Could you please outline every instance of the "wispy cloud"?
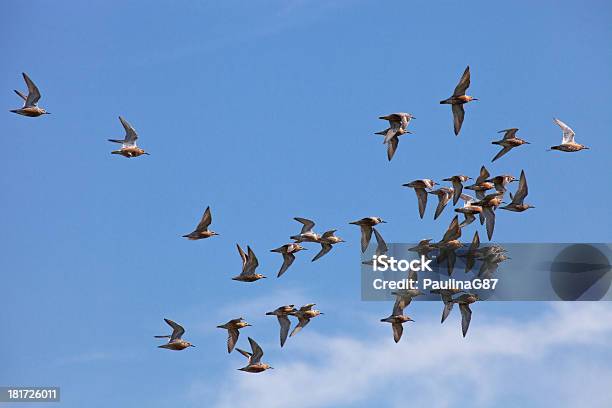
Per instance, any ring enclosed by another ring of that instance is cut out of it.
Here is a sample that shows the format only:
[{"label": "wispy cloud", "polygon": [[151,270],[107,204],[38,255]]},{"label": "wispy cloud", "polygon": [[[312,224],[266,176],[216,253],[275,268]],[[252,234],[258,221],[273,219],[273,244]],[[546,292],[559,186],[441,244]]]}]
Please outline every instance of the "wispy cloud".
[{"label": "wispy cloud", "polygon": [[494,315],[481,312],[474,317],[484,323],[472,327],[467,339],[460,339],[459,328],[452,324],[419,323],[408,327],[400,344],[393,344],[390,334],[382,338],[379,334],[360,339],[344,336],[329,337],[310,331],[308,341],[296,342],[291,352],[275,370],[259,375],[243,375],[232,370],[216,384],[206,385],[197,380],[190,388],[191,397],[216,395],[215,407],[310,407],[369,406],[373,402],[383,406],[427,405],[438,407],[457,406],[460,401],[474,406],[538,406],[551,401],[557,406],[612,406],[612,395],[604,391],[606,384],[612,383],[612,368],[599,362],[598,356],[610,357],[609,339],[612,334],[612,307],[604,303],[552,304],[549,311],[527,321],[496,319]]}]

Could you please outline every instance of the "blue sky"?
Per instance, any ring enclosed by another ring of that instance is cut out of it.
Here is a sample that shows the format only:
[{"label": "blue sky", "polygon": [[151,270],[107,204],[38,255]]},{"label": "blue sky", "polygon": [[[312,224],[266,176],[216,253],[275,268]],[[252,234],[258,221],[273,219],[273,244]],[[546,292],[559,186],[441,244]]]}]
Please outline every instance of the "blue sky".
[{"label": "blue sky", "polygon": [[[225,406],[227,393],[238,389],[254,396],[232,404],[281,404],[278,387],[300,394],[304,382],[312,385],[310,400],[295,394],[292,406],[371,406],[374,400],[392,406],[401,400],[383,391],[399,380],[416,399],[441,387],[447,391],[428,402],[438,407],[472,400],[477,405],[509,406],[508,397],[522,396],[527,407],[548,401],[539,391],[569,385],[552,399],[560,407],[575,401],[592,406],[610,406],[610,395],[596,396],[597,381],[612,380],[610,349],[597,339],[611,335],[612,326],[597,319],[612,313],[610,304],[554,305],[543,303],[478,303],[467,340],[460,337],[458,315],[439,328],[440,305],[420,303],[410,311],[414,319],[399,345],[392,344],[390,328],[376,321],[390,312],[391,304],[359,301],[359,231],[347,222],[375,214],[389,221],[380,231],[390,243],[441,237],[453,214],[448,210],[434,223],[432,207],[420,221],[414,194],[400,185],[416,178],[440,179],[459,173],[475,176],[484,163],[493,174],[527,174],[534,211],[499,214],[494,239],[500,242],[610,242],[610,192],[605,179],[610,173],[609,101],[612,59],[610,2],[518,1],[507,4],[487,2],[408,2],[271,0],[258,2],[51,2],[5,2],[1,6],[0,104],[6,108],[0,120],[0,183],[3,200],[0,268],[4,271],[2,289],[0,385],[61,385],[63,406]],[[234,244],[251,245],[260,259],[260,272],[274,278],[281,256],[269,252],[299,230],[295,215],[315,219],[319,230],[335,228],[346,241],[314,265],[308,261],[314,253],[302,254],[284,276],[246,285],[230,280],[241,268]],[[225,334],[214,326],[241,315],[255,325],[242,333],[241,348],[249,335],[258,340],[276,371],[249,377],[234,370],[245,364],[241,355],[225,353]],[[262,314],[282,304],[315,302],[325,313],[279,351],[277,321]],[[417,116],[391,164],[376,132],[386,126],[376,116],[399,110]],[[459,138],[453,135],[451,109],[437,102],[449,96],[467,64],[473,73],[470,93],[481,100],[466,106],[466,118]],[[8,113],[21,104],[12,89],[25,89],[20,72],[27,72],[43,92],[40,104],[53,114],[35,120]],[[109,155],[114,146],[105,139],[124,135],[117,116],[122,115],[140,132],[139,144],[152,155],[130,160]],[[153,335],[166,332],[163,316],[182,322],[196,348],[177,353],[158,349]],[[592,149],[574,154],[544,151],[562,138],[551,117],[558,117],[576,130],[576,140]],[[519,136],[532,141],[492,164],[497,130],[520,127]],[[213,210],[213,229],[222,235],[205,241],[187,242],[179,236],[191,231],[208,204]],[[416,372],[396,367],[396,359],[429,356],[440,338],[439,349],[457,352],[419,361]],[[520,377],[525,368],[538,379],[507,385],[503,379]],[[372,375],[356,377],[354,386],[345,384],[359,366]],[[455,362],[439,383],[432,378],[449,366],[445,359]],[[479,389],[477,398],[464,390]],[[571,389],[576,382],[585,392]]]}]

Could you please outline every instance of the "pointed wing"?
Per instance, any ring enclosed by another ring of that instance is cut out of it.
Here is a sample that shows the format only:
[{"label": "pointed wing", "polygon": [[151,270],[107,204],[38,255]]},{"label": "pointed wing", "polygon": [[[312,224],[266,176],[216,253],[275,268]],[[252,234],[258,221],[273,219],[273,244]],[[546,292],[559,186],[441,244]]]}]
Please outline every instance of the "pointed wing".
[{"label": "pointed wing", "polygon": [[489,179],[490,175],[489,171],[487,170],[485,166],[482,166],[478,177],[476,180],[476,184],[480,184]]},{"label": "pointed wing", "polygon": [[512,203],[517,204],[523,204],[523,202],[525,198],[528,194],[528,188],[525,174],[523,170],[522,169],[520,176],[519,185],[516,192],[513,197],[512,199]]},{"label": "pointed wing", "polygon": [[403,325],[400,323],[392,323],[392,325],[394,340],[396,343],[400,340],[403,333]]},{"label": "pointed wing", "polygon": [[453,205],[457,205],[456,204],[462,196],[463,186],[462,182],[459,180],[454,180],[452,181],[453,191],[454,189],[453,196]]},{"label": "pointed wing", "polygon": [[315,224],[312,220],[307,219],[299,217],[296,217],[293,219],[303,224],[300,234],[303,234],[308,232],[312,232],[312,230]]},{"label": "pointed wing", "polygon": [[239,337],[239,333],[238,329],[228,329],[227,348],[229,354],[233,350],[237,341]]},{"label": "pointed wing", "polygon": [[500,158],[510,151],[514,147],[510,146],[505,146],[496,154],[492,160],[492,162],[493,162]]},{"label": "pointed wing", "polygon": [[563,133],[562,144],[573,143],[574,143],[574,138],[575,134],[573,130],[567,125],[563,122],[556,118],[552,120],[561,128]]},{"label": "pointed wing", "polygon": [[505,133],[503,137],[504,140],[516,138],[516,132],[520,129],[516,128],[509,128],[511,129],[507,129],[499,131],[498,133]]},{"label": "pointed wing", "polygon": [[244,267],[244,274],[249,275],[255,274],[255,270],[259,265],[258,260],[254,252],[253,251],[250,246],[247,246],[247,259],[246,263]]},{"label": "pointed wing", "polygon": [[454,304],[452,301],[445,301],[444,304],[444,308],[442,313],[441,322],[442,323],[444,322],[449,315],[453,308]]},{"label": "pointed wing", "polygon": [[454,122],[454,131],[455,135],[458,135],[462,126],[464,119],[465,112],[462,104],[451,104]]},{"label": "pointed wing", "polygon": [[251,356],[252,355],[251,353],[241,349],[240,348],[236,348],[237,351],[248,359],[250,364]]},{"label": "pointed wing", "polygon": [[314,305],[315,307],[315,304],[313,303],[309,304],[307,304],[302,306],[299,310],[300,311],[306,311],[311,310]]},{"label": "pointed wing", "polygon": [[24,94],[17,90],[14,90],[14,92],[24,100],[24,108],[25,106],[25,101],[27,101],[27,97]]},{"label": "pointed wing", "polygon": [[282,274],[286,273],[285,272],[293,262],[295,259],[295,255],[292,253],[283,253],[283,263],[276,277],[280,277]]},{"label": "pointed wing", "polygon": [[365,252],[369,244],[371,238],[372,232],[372,227],[367,225],[361,225],[361,249],[362,253]]},{"label": "pointed wing", "polygon": [[374,233],[377,244],[377,246],[375,251],[376,255],[380,255],[384,254],[388,252],[388,248],[387,245],[382,236],[377,230],[376,228],[372,227],[371,229]]},{"label": "pointed wing", "polygon": [[277,316],[278,321],[280,325],[280,342],[282,348],[283,346],[286,341],[289,331],[291,323],[287,316],[281,315],[283,316]]},{"label": "pointed wing", "polygon": [[327,239],[333,236],[337,230],[336,229],[332,229],[334,230],[325,231],[321,237],[323,239]]},{"label": "pointed wing", "polygon": [[461,230],[459,227],[458,216],[456,215],[451,222],[442,240],[442,242],[447,242],[452,241],[458,239],[461,235]]},{"label": "pointed wing", "polygon": [[307,318],[302,316],[298,316],[298,324],[293,330],[290,335],[290,337],[294,336],[295,335],[310,322],[310,319]]},{"label": "pointed wing", "polygon": [[486,223],[486,227],[487,235],[490,242],[491,239],[493,234],[495,223],[495,214],[494,210],[490,207],[483,207],[483,211],[482,213],[485,219]]},{"label": "pointed wing", "polygon": [[418,206],[420,218],[423,218],[425,211],[427,203],[427,197],[428,195],[425,189],[421,188],[414,188],[415,192],[417,196],[418,202]]},{"label": "pointed wing", "polygon": [[255,364],[259,363],[263,355],[264,354],[262,349],[258,344],[258,343],[251,338],[250,337],[248,338],[252,351],[252,355],[250,359],[250,364]]},{"label": "pointed wing", "polygon": [[237,248],[238,251],[242,260],[242,272],[244,272],[246,263],[247,261],[247,256],[239,245],[240,244],[236,244]]},{"label": "pointed wing", "polygon": [[388,128],[384,138],[383,144],[387,144],[389,141],[395,137],[400,127],[400,122],[392,121],[390,121],[390,128]]},{"label": "pointed wing", "polygon": [[138,136],[134,128],[124,119],[120,116],[119,115],[119,119],[126,132],[124,139],[124,146],[135,146]]},{"label": "pointed wing", "polygon": [[470,70],[469,66],[467,66],[462,76],[453,93],[453,96],[458,96],[465,95],[465,93],[467,89],[470,85]]},{"label": "pointed wing", "polygon": [[183,327],[175,322],[169,319],[164,318],[164,321],[171,327],[172,327],[173,331],[170,338],[170,341],[176,340],[181,338],[185,331]]},{"label": "pointed wing", "polygon": [[321,249],[317,255],[312,259],[312,263],[313,262],[317,260],[326,254],[332,249],[332,245],[325,243],[321,243]]},{"label": "pointed wing", "polygon": [[25,72],[22,74],[27,86],[28,90],[28,94],[25,103],[24,107],[31,107],[36,106],[41,96],[39,91],[37,87]]},{"label": "pointed wing", "polygon": [[478,249],[480,246],[480,242],[478,230],[477,232],[476,230],[471,244],[470,245],[469,249],[472,250]]},{"label": "pointed wing", "polygon": [[399,138],[397,137],[394,137],[390,138],[387,144],[387,151],[388,161],[391,161],[397,149],[399,142]]},{"label": "pointed wing", "polygon": [[196,231],[207,231],[208,228],[212,221],[212,219],[210,207],[207,207],[199,223],[196,228]]},{"label": "pointed wing", "polygon": [[471,318],[472,312],[468,304],[459,304],[460,311],[462,316],[462,329],[463,337],[465,337],[467,333],[471,320]]},{"label": "pointed wing", "polygon": [[439,201],[434,215],[434,220],[436,220],[441,214],[450,200],[453,195],[453,192],[446,192],[445,194],[437,196]]}]

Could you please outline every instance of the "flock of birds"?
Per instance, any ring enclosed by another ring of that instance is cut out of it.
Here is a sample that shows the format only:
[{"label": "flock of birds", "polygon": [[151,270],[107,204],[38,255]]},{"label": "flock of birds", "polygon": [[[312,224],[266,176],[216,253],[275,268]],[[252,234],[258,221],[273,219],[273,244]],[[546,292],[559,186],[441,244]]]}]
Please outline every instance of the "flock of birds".
[{"label": "flock of birds", "polygon": [[[490,276],[499,264],[508,258],[504,249],[497,245],[481,247],[477,230],[467,252],[456,254],[456,250],[464,246],[459,240],[462,234],[462,229],[474,222],[477,214],[481,224],[486,224],[488,240],[492,239],[495,222],[495,212],[498,208],[515,212],[522,212],[534,206],[524,203],[528,190],[526,176],[522,170],[518,180],[513,175],[500,175],[493,177],[483,165],[473,185],[463,186],[471,177],[464,175],[456,175],[443,179],[451,185],[434,189],[439,184],[430,179],[418,179],[402,185],[414,189],[417,197],[419,216],[423,219],[429,194],[437,196],[438,202],[433,219],[438,218],[451,200],[455,206],[461,199],[465,204],[453,210],[465,217],[460,224],[456,214],[442,239],[436,243],[431,243],[432,239],[424,239],[409,250],[425,256],[435,251],[438,264],[446,262],[449,276],[453,270],[457,256],[466,257],[466,273],[474,266],[476,260],[484,261],[478,276]],[[311,260],[316,261],[331,251],[335,245],[346,241],[335,235],[337,229],[332,229],[320,234],[314,232],[315,223],[310,219],[295,217],[296,221],[303,225],[299,234],[290,236],[291,242],[270,251],[282,254],[283,262],[276,277],[281,277],[294,262],[296,253],[307,249],[302,244],[311,243],[320,245],[321,249]],[[273,367],[261,361],[264,352],[257,342],[249,337],[250,352],[235,347],[239,338],[239,330],[251,326],[241,316],[217,327],[227,331],[227,349],[229,354],[235,349],[247,359],[247,364],[238,370],[257,374]],[[265,315],[276,316],[280,326],[280,344],[282,348],[288,337],[294,336],[314,318],[324,313],[312,308],[316,305],[312,302],[297,309],[294,304],[281,306]],[[465,338],[471,319],[470,305],[480,299],[477,294],[451,289],[440,289],[431,292],[440,295],[444,304],[442,323],[446,320],[454,305],[458,303],[462,316],[462,331]],[[379,117],[389,122],[389,128],[375,133],[383,136],[389,162],[397,151],[400,136],[411,133],[407,126],[415,117],[409,113],[400,112]],[[468,65],[451,97],[439,102],[451,105],[455,135],[459,135],[465,114],[463,105],[478,99],[465,94],[470,85],[470,70]],[[408,289],[393,293],[396,297],[391,315],[381,321],[391,323],[395,342],[400,340],[403,330],[403,323],[414,320],[403,312],[413,298],[422,294],[419,290]],[[373,233],[377,242],[376,255],[384,254],[388,248],[376,225],[386,222],[379,217],[366,217],[350,223],[361,228],[361,253],[366,252]],[[29,117],[51,114],[37,105],[42,94],[27,74],[22,73],[28,90],[27,96],[15,89],[16,94],[24,101],[23,107],[10,112]],[[111,142],[121,144],[121,148],[110,153],[132,158],[150,154],[137,145],[138,133],[121,115],[119,119],[125,131],[124,139],[107,139]],[[256,272],[259,262],[252,248],[247,245],[246,252],[237,243],[237,249],[242,261],[241,273],[231,279],[242,282],[254,282],[266,277]],[[172,350],[182,350],[195,346],[182,338],[186,330],[181,325],[169,319],[163,319],[172,329],[172,334],[154,337],[168,339],[167,343],[157,347]],[[518,128],[499,131],[504,134],[503,139],[491,142],[502,147],[491,161],[496,161],[516,147],[530,143],[516,136]],[[589,148],[575,142],[573,130],[559,119],[553,120],[563,131],[562,143],[549,149],[567,152],[575,152]],[[199,223],[192,232],[182,236],[190,240],[198,240],[210,238],[219,234],[209,229],[212,222],[212,211],[207,207]],[[514,194],[510,193],[510,204],[503,201],[508,183],[518,181],[518,188]],[[297,323],[289,335],[291,323],[289,317],[297,318]],[[416,282],[418,278],[416,272],[410,272],[409,278]],[[474,191],[475,197],[462,193],[464,189]],[[363,261],[367,264],[373,261]]]}]

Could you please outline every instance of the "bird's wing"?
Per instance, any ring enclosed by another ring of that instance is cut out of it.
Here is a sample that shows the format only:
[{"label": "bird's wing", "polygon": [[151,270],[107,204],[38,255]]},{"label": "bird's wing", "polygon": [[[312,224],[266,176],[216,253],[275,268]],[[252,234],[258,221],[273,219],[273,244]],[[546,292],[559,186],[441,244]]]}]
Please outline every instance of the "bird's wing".
[{"label": "bird's wing", "polygon": [[315,307],[315,304],[313,303],[309,304],[307,304],[302,306],[299,310],[300,311],[306,311],[311,310],[314,305]]},{"label": "bird's wing", "polygon": [[460,198],[462,198],[463,185],[461,181],[459,180],[454,180],[452,181],[453,191],[454,189],[453,198],[453,205],[456,205]]},{"label": "bird's wing", "polygon": [[295,259],[295,255],[292,253],[282,253],[283,257],[283,263],[277,275],[279,278],[282,274],[286,273],[285,272],[293,262]]},{"label": "bird's wing", "polygon": [[483,207],[483,214],[486,221],[486,228],[487,234],[489,241],[490,241],[493,235],[495,223],[495,214],[494,210],[490,207]]},{"label": "bird's wing", "polygon": [[446,193],[438,196],[438,203],[434,216],[434,220],[436,220],[441,214],[450,200],[454,193],[450,192]]},{"label": "bird's wing", "polygon": [[516,204],[523,204],[523,202],[525,198],[528,194],[528,188],[525,174],[523,170],[522,169],[519,181],[519,185],[516,192],[512,198],[512,202]]},{"label": "bird's wing", "polygon": [[212,217],[210,207],[207,207],[199,223],[196,228],[196,231],[206,231],[211,223],[212,221]]},{"label": "bird's wing", "polygon": [[282,348],[283,346],[286,341],[289,331],[291,323],[288,317],[283,315],[281,316],[277,316],[278,321],[280,325],[280,342]]},{"label": "bird's wing", "polygon": [[244,273],[246,263],[247,261],[247,257],[245,253],[239,244],[236,244],[238,252],[239,252],[242,262],[242,270]]},{"label": "bird's wing", "polygon": [[469,66],[467,66],[461,78],[454,91],[453,96],[458,96],[465,95],[465,93],[467,89],[470,85],[470,71]]},{"label": "bird's wing", "polygon": [[457,239],[461,236],[461,230],[459,227],[458,216],[456,215],[451,222],[442,240],[444,242],[448,242]]},{"label": "bird's wing", "polygon": [[388,140],[387,147],[387,152],[388,160],[391,161],[397,149],[399,142],[399,138],[397,137],[393,137]]},{"label": "bird's wing", "polygon": [[451,104],[454,122],[454,131],[455,135],[458,135],[462,126],[464,119],[465,112],[462,104],[453,104],[452,106]]},{"label": "bird's wing", "polygon": [[469,249],[473,250],[476,249],[480,247],[480,242],[478,230],[477,232],[476,230],[472,241],[470,245]]},{"label": "bird's wing", "polygon": [[119,119],[126,132],[124,139],[124,145],[127,146],[135,146],[138,136],[135,130],[125,119],[120,116],[119,115]]},{"label": "bird's wing", "polygon": [[574,138],[575,134],[573,130],[566,124],[560,120],[555,118],[554,117],[554,122],[561,128],[563,133],[562,144],[573,143],[574,143]]},{"label": "bird's wing", "polygon": [[460,228],[462,228],[470,224],[475,220],[475,216],[474,215],[469,213],[465,213],[464,216],[464,221],[460,224]]},{"label": "bird's wing", "polygon": [[374,233],[377,244],[376,250],[375,251],[376,255],[380,255],[385,254],[388,250],[388,249],[387,245],[382,236],[377,230],[376,228],[372,227],[372,230]]},{"label": "bird's wing", "polygon": [[258,260],[254,252],[249,245],[248,247],[247,245],[247,261],[245,265],[245,274],[251,275],[256,273],[255,272],[256,269],[259,265]]},{"label": "bird's wing", "polygon": [[478,177],[476,180],[476,184],[478,184],[482,183],[487,180],[490,176],[490,174],[488,170],[487,170],[485,166],[482,166]]},{"label": "bird's wing", "polygon": [[333,236],[334,234],[337,230],[336,229],[332,229],[334,230],[325,231],[321,237],[322,239],[326,239]]},{"label": "bird's wing", "polygon": [[264,354],[262,349],[258,344],[258,343],[251,338],[250,337],[248,338],[252,351],[252,355],[250,361],[251,364],[255,364],[259,363],[263,355]]},{"label": "bird's wing", "polygon": [[248,359],[250,363],[252,353],[246,351],[239,348],[236,348],[237,351]]},{"label": "bird's wing", "polygon": [[237,329],[228,329],[227,348],[229,354],[233,350],[236,343],[239,337],[239,330]]},{"label": "bird's wing", "polygon": [[516,128],[509,128],[511,129],[507,129],[499,131],[498,133],[504,133],[503,139],[505,140],[507,139],[511,139],[515,138],[516,132],[520,129]]},{"label": "bird's wing", "polygon": [[423,218],[425,211],[427,203],[427,199],[428,195],[426,190],[422,188],[414,188],[415,192],[417,196],[418,202],[418,206],[420,218]]},{"label": "bird's wing", "polygon": [[395,302],[393,308],[392,315],[395,316],[402,315],[404,310],[409,304],[410,303],[412,298],[410,297],[402,296],[401,294],[397,294]]},{"label": "bird's wing", "polygon": [[298,325],[296,325],[292,332],[291,331],[290,337],[294,336],[296,334],[310,322],[310,319],[302,316],[298,316]]},{"label": "bird's wing", "polygon": [[462,193],[460,196],[463,201],[464,199],[465,204],[468,204],[475,201],[475,199],[471,196],[467,194]]},{"label": "bird's wing", "polygon": [[460,311],[462,316],[462,329],[463,337],[465,337],[467,333],[470,324],[472,312],[468,304],[459,304]]},{"label": "bird's wing", "polygon": [[396,343],[400,340],[403,333],[403,325],[400,323],[392,323],[392,325],[394,340]]},{"label": "bird's wing", "polygon": [[164,321],[171,327],[172,327],[173,331],[170,338],[170,341],[176,340],[181,338],[185,331],[183,327],[175,322],[169,319],[164,318]]},{"label": "bird's wing", "polygon": [[442,323],[444,322],[449,315],[453,308],[454,304],[451,298],[451,301],[444,301],[444,308],[442,313],[441,322]]},{"label": "bird's wing", "polygon": [[367,225],[361,225],[361,249],[362,253],[365,252],[369,244],[371,238],[372,232],[372,227]]},{"label": "bird's wing", "polygon": [[14,90],[14,92],[24,100],[24,108],[25,106],[25,101],[27,101],[27,97],[24,94],[17,90]]},{"label": "bird's wing", "polygon": [[510,151],[514,147],[510,146],[504,146],[494,157],[492,160],[492,162],[493,162],[500,158]]},{"label": "bird's wing", "polygon": [[303,224],[300,234],[303,234],[308,232],[312,232],[312,230],[315,224],[312,220],[307,219],[299,217],[296,217],[293,219]]},{"label": "bird's wing", "polygon": [[332,245],[330,244],[325,243],[321,243],[321,249],[312,260],[312,262],[316,261],[317,260],[326,254],[332,249]]},{"label": "bird's wing", "polygon": [[36,106],[41,96],[38,88],[37,87],[25,72],[22,74],[27,86],[28,90],[28,94],[25,103],[24,107],[29,107]]}]

